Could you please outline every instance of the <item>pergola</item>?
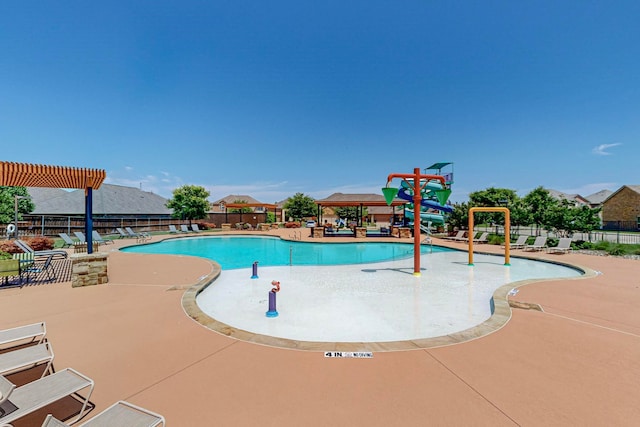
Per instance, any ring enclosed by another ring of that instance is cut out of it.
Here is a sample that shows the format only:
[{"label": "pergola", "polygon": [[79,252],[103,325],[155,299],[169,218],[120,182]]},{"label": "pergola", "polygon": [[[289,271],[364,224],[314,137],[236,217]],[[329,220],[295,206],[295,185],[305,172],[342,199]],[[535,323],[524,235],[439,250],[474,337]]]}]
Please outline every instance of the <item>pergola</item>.
[{"label": "pergola", "polygon": [[93,253],[92,236],[93,223],[92,218],[92,191],[99,188],[106,177],[106,171],[98,169],[94,169],[19,163],[0,161],[0,186],[14,186],[74,189],[85,189],[85,234],[87,241],[87,253]]},{"label": "pergola", "polygon": [[358,218],[358,222],[361,226],[363,212],[365,207],[385,207],[392,206],[394,210],[396,206],[402,206],[407,204],[407,201],[400,199],[394,199],[391,204],[388,204],[383,195],[369,194],[348,194],[338,193],[332,195],[325,199],[315,200],[315,203],[318,207],[318,220],[321,221],[322,211],[322,207],[359,207]]}]

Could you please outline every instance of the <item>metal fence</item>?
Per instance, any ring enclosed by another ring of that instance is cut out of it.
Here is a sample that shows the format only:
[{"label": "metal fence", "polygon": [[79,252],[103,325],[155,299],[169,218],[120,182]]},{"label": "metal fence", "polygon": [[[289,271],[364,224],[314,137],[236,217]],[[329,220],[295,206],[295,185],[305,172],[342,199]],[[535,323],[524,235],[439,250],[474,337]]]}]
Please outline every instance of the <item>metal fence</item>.
[{"label": "metal fence", "polygon": [[[614,230],[599,230],[588,233],[575,233],[571,236],[574,241],[588,241],[594,243],[604,241],[621,244],[640,244],[640,232],[630,232],[623,229],[616,229]],[[548,232],[544,229],[533,226],[515,226],[511,228],[511,235],[521,235],[559,237],[552,233]],[[474,228],[478,232],[486,231],[493,234],[504,235],[504,227],[501,225],[482,225]]]}]

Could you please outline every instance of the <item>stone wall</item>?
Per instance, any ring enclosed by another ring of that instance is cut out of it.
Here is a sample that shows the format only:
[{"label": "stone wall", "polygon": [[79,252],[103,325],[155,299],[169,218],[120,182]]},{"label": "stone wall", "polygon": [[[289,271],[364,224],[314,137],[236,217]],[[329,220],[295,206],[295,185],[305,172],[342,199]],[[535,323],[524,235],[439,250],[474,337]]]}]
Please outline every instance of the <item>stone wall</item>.
[{"label": "stone wall", "polygon": [[95,252],[91,254],[75,254],[71,255],[72,267],[72,275],[71,279],[73,287],[89,286],[108,283],[107,260],[108,254],[106,253]]}]

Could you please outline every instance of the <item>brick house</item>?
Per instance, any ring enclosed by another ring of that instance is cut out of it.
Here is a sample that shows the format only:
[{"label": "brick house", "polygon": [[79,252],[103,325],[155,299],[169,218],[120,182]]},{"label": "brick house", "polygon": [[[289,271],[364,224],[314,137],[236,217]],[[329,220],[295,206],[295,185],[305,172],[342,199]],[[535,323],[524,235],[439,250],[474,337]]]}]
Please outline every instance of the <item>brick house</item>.
[{"label": "brick house", "polygon": [[602,211],[603,229],[609,229],[635,231],[640,230],[640,185],[625,185],[610,195],[602,204]]}]

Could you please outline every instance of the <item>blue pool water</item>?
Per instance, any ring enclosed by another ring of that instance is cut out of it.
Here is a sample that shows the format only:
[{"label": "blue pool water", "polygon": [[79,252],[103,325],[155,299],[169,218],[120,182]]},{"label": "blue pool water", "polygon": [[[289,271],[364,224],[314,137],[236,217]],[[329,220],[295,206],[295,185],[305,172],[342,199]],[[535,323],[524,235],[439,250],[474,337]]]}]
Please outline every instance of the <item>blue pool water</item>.
[{"label": "blue pool water", "polygon": [[[190,255],[203,257],[214,260],[225,269],[248,268],[257,260],[261,266],[312,265],[338,265],[357,264],[396,260],[413,257],[413,244],[372,242],[350,243],[317,243],[285,241],[275,237],[214,236],[193,238],[171,239],[156,243],[122,248],[126,252],[161,254]],[[422,253],[451,251],[451,249],[439,247],[422,246]]]}]

